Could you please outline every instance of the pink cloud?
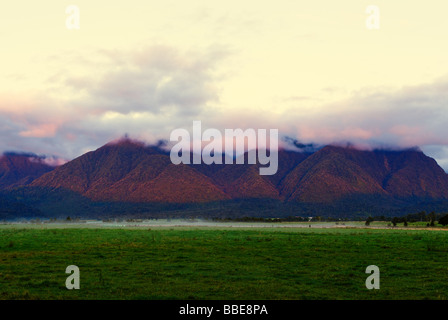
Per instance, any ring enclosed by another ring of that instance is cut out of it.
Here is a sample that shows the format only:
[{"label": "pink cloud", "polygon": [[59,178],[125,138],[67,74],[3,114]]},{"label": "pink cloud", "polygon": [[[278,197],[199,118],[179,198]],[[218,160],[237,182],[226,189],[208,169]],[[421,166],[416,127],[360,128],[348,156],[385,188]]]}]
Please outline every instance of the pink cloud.
[{"label": "pink cloud", "polygon": [[33,125],[28,128],[27,130],[19,132],[19,135],[23,137],[32,137],[36,138],[53,137],[55,134],[58,127],[56,124],[51,123],[47,123],[45,124]]}]

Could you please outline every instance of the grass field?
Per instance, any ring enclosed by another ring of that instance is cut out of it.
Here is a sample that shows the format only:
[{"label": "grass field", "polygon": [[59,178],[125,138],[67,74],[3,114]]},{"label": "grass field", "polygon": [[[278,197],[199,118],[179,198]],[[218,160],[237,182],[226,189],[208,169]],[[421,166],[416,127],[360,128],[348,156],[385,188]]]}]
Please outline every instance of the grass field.
[{"label": "grass field", "polygon": [[[219,227],[157,227],[125,228],[48,225],[0,225],[0,299],[236,299],[266,299],[270,300],[313,299],[448,299],[448,232],[424,229],[419,230],[395,229],[330,228],[246,227],[237,228]],[[80,290],[69,290],[65,287],[66,269],[71,264],[80,268]],[[380,290],[368,290],[364,284],[368,275],[364,271],[371,264],[380,268]]]}]

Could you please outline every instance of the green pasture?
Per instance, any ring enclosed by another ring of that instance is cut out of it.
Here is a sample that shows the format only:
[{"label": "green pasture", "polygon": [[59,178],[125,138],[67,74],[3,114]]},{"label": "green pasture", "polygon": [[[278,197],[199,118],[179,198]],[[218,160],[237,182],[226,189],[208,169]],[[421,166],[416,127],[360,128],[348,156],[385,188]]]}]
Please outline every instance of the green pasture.
[{"label": "green pasture", "polygon": [[[17,224],[0,226],[0,299],[207,299],[266,299],[270,300],[329,299],[448,299],[448,232],[443,230],[419,229],[329,228],[248,227],[244,228],[220,227],[184,227],[112,228],[75,226],[67,227],[46,225],[30,226]],[[68,275],[65,271],[70,264],[80,268],[80,290],[68,290],[64,284]],[[380,290],[368,290],[364,284],[368,275],[365,271],[370,264],[380,268]]]}]

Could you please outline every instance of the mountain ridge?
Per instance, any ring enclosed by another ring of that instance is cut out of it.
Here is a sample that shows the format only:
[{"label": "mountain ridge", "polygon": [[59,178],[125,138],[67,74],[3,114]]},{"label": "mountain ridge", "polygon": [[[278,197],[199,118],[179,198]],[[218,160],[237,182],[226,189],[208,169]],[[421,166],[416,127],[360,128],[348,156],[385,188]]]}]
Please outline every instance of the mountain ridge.
[{"label": "mountain ridge", "polygon": [[[21,199],[27,199],[27,194],[33,194],[34,190],[40,190],[42,199],[55,199],[52,195],[61,192],[67,192],[93,203],[118,203],[201,204],[242,200],[261,201],[269,200],[288,205],[311,205],[309,210],[320,205],[329,206],[344,201],[358,211],[367,208],[365,199],[384,199],[369,201],[369,208],[375,206],[382,207],[390,204],[402,207],[420,202],[431,203],[435,201],[444,201],[448,199],[448,175],[434,160],[418,150],[363,150],[331,145],[323,147],[316,151],[305,153],[283,150],[279,150],[279,164],[277,174],[270,176],[259,176],[259,164],[215,164],[210,166],[203,164],[172,164],[168,152],[157,146],[148,146],[143,143],[130,140],[122,140],[117,142],[109,143],[95,150],[91,151],[64,164],[35,176],[25,182],[20,180],[1,189],[14,189],[21,194]],[[64,196],[58,198],[63,206]],[[57,203],[50,204],[57,208]]]}]

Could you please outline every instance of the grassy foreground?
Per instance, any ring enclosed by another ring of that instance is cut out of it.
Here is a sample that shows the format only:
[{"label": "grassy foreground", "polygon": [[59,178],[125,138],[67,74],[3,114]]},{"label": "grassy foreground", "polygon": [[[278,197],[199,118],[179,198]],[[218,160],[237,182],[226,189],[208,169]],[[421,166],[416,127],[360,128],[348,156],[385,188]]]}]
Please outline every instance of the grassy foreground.
[{"label": "grassy foreground", "polygon": [[[248,299],[288,300],[293,299],[448,299],[448,231],[414,230],[280,228],[153,228],[149,229],[73,228],[25,228],[18,226],[0,226],[0,299]],[[81,290],[68,290],[65,286],[66,275],[65,270],[68,265],[77,265],[80,270]],[[368,275],[365,271],[368,265],[377,265],[380,270],[380,290],[368,290],[364,284]]]}]

